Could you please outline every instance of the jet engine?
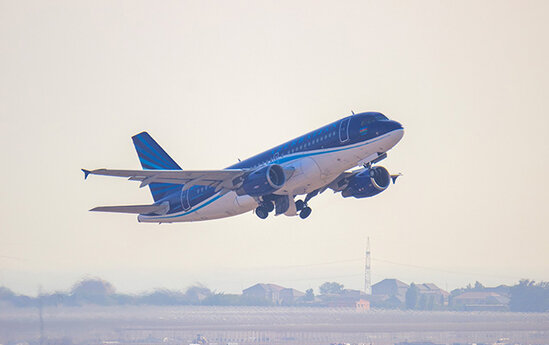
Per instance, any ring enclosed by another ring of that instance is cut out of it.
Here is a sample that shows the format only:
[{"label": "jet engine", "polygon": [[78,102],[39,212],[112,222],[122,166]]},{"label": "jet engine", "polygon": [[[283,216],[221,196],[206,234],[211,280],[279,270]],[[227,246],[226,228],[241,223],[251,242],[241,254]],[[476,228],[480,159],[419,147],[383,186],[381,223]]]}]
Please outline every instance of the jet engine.
[{"label": "jet engine", "polygon": [[249,174],[244,180],[241,187],[237,192],[240,196],[245,194],[256,197],[270,194],[282,187],[285,184],[286,180],[285,174],[283,168],[279,165],[273,164],[258,169]]},{"label": "jet engine", "polygon": [[365,170],[351,177],[347,186],[342,192],[342,197],[348,197],[363,198],[375,196],[388,188],[391,180],[391,176],[387,170],[387,169],[381,166],[375,166]]}]

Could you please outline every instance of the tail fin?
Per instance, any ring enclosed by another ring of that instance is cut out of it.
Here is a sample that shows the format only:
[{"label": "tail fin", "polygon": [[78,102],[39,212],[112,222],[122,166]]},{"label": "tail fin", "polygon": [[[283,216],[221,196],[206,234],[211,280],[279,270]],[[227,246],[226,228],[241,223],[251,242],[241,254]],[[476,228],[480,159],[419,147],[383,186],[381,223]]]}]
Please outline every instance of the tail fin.
[{"label": "tail fin", "polygon": [[[133,142],[143,169],[150,170],[181,170],[181,168],[160,146],[147,132],[142,132],[132,137]],[[156,202],[168,195],[182,188],[182,185],[162,183],[151,183],[149,185],[154,201]]]}]

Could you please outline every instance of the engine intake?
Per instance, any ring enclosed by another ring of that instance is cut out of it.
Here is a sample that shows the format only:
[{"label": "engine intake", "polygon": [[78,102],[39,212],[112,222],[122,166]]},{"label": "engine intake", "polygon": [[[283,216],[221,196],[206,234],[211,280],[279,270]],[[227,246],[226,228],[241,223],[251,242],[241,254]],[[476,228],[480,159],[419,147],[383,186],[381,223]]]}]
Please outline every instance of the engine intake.
[{"label": "engine intake", "polygon": [[381,166],[377,166],[367,169],[351,177],[347,186],[342,192],[342,197],[349,197],[362,198],[374,196],[387,189],[391,181],[391,177],[387,169]]},{"label": "engine intake", "polygon": [[244,181],[241,188],[237,191],[239,195],[247,194],[251,196],[261,196],[270,194],[279,189],[285,184],[286,180],[285,174],[283,169],[280,165],[274,164],[257,169],[247,176]]}]

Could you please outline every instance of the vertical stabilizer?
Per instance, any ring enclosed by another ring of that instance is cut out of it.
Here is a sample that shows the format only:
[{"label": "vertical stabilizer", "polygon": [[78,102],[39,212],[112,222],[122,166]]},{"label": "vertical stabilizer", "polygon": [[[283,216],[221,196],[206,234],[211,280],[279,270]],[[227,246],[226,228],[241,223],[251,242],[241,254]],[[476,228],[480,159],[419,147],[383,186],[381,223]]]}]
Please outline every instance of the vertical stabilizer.
[{"label": "vertical stabilizer", "polygon": [[[142,132],[132,137],[133,142],[143,169],[148,170],[181,170],[181,168],[160,146],[147,132]],[[175,192],[183,187],[182,185],[162,183],[151,183],[149,185],[154,201],[157,202],[169,194]]]}]

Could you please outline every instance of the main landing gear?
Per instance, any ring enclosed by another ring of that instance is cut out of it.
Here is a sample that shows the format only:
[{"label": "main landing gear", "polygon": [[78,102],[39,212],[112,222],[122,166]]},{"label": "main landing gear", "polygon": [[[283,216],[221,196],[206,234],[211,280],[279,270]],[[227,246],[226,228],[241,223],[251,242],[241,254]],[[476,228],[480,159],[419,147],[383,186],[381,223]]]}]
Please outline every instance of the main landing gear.
[{"label": "main landing gear", "polygon": [[[293,196],[271,196],[263,197],[263,200],[257,200],[259,206],[255,210],[255,214],[262,219],[266,219],[270,213],[276,209],[276,214],[284,214],[289,208],[291,206],[293,207]],[[308,201],[315,196],[318,195],[320,190],[316,190],[307,194],[304,200],[295,200],[295,210],[301,219],[306,219],[312,213],[312,209],[308,205]],[[295,215],[292,210],[290,215]]]},{"label": "main landing gear", "polygon": [[272,201],[268,201],[263,203],[259,206],[256,208],[255,212],[258,217],[262,219],[264,219],[268,217],[268,214],[274,210],[274,204]]},{"label": "main landing gear", "polygon": [[299,213],[299,215],[301,219],[305,219],[311,214],[312,210],[308,205],[308,201],[320,193],[320,189],[317,189],[307,194],[304,201],[300,200],[296,200],[296,208]]},{"label": "main landing gear", "polygon": [[302,200],[298,200],[294,203],[296,204],[296,209],[299,213],[299,215],[301,219],[305,219],[311,214],[312,210],[310,207],[308,207],[306,203]]}]

